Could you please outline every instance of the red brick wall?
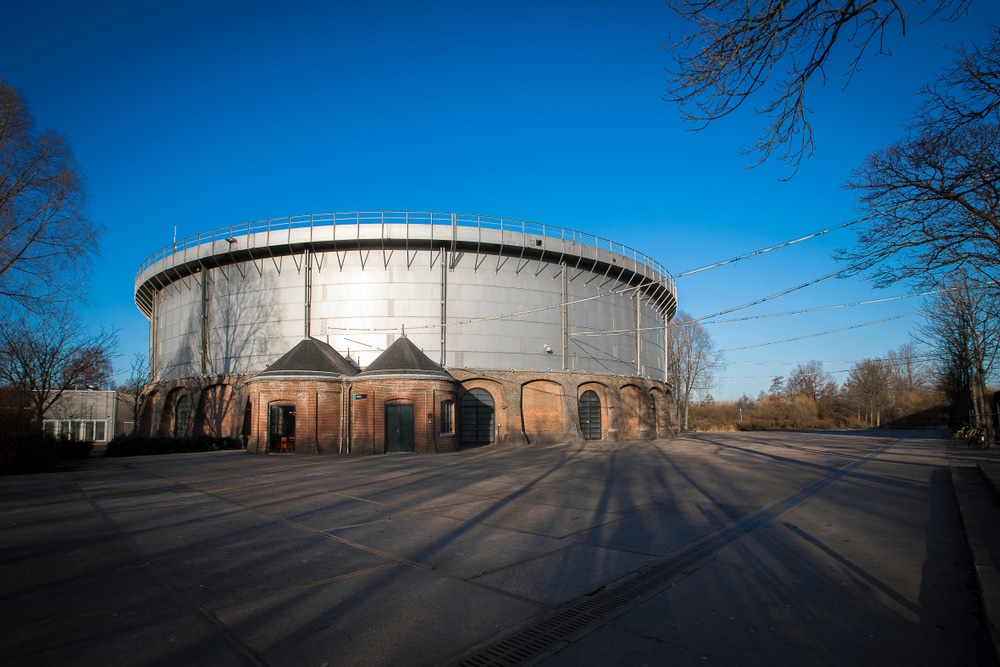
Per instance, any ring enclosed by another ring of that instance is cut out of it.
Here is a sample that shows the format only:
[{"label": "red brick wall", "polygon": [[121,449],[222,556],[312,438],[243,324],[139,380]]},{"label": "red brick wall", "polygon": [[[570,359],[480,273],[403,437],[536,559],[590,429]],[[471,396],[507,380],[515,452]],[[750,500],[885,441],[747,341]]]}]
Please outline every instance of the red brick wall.
[{"label": "red brick wall", "polygon": [[648,398],[644,398],[638,388],[632,385],[628,385],[621,388],[620,414],[622,429],[622,439],[627,440],[636,440],[643,439],[648,435],[649,425],[643,423],[643,418],[647,409]]},{"label": "red brick wall", "polygon": [[264,380],[250,383],[250,398],[253,408],[253,424],[247,450],[259,453],[267,453],[268,417],[270,406],[276,404],[292,404],[296,406],[295,453],[337,453],[341,446],[341,434],[342,390],[339,382],[328,382],[312,380]]},{"label": "red brick wall", "polygon": [[550,443],[564,441],[565,435],[563,403],[564,404],[563,389],[560,384],[547,380],[539,380],[523,385],[521,409],[523,415],[524,433],[529,443]]},{"label": "red brick wall", "polygon": [[[414,450],[419,453],[456,451],[460,446],[459,407],[462,394],[475,386],[488,390],[495,402],[495,444],[509,445],[559,441],[582,441],[578,412],[578,398],[587,388],[597,392],[602,402],[602,435],[608,441],[671,437],[673,431],[670,386],[654,380],[579,373],[451,369],[455,382],[444,379],[401,377],[350,379],[344,381],[253,379],[248,384],[242,376],[195,378],[161,384],[153,395],[139,426],[141,433],[170,428],[173,418],[169,402],[178,390],[188,391],[194,406],[211,397],[221,383],[233,387],[232,411],[223,422],[223,428],[238,437],[243,427],[243,410],[249,397],[252,407],[247,450],[261,454],[267,451],[268,406],[275,403],[296,404],[296,453],[383,453],[385,449],[385,403],[400,400],[414,405]],[[441,401],[453,401],[453,433],[441,433]],[[368,394],[366,399],[351,400],[351,394]],[[348,434],[348,418],[353,426]]]},{"label": "red brick wall", "polygon": [[352,454],[380,454],[386,452],[385,413],[385,404],[395,402],[413,404],[414,426],[414,453],[430,453],[458,450],[458,441],[455,433],[441,434],[441,401],[448,400],[455,402],[456,388],[455,383],[445,380],[398,377],[400,378],[375,378],[352,382],[351,394],[356,395],[366,394],[364,399],[352,400],[351,443],[350,450]]}]

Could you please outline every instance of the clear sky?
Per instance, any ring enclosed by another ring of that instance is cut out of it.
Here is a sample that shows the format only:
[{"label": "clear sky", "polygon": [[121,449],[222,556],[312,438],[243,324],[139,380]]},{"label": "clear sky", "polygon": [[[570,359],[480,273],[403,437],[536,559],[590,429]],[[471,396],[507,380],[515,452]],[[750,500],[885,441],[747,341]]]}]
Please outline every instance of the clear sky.
[{"label": "clear sky", "polygon": [[[571,228],[613,239],[650,255],[677,275],[855,219],[854,197],[841,187],[868,152],[900,136],[914,106],[914,91],[953,56],[946,48],[962,39],[986,39],[988,24],[1000,24],[1000,2],[974,0],[969,14],[953,25],[935,21],[890,34],[891,58],[870,58],[845,90],[833,67],[827,84],[809,91],[818,151],[790,181],[781,163],[750,170],[737,148],[752,141],[763,122],[747,110],[701,132],[690,132],[676,108],[663,100],[670,55],[660,48],[683,28],[664,2],[265,2],[261,1],[73,2],[34,0],[5,7],[0,25],[0,75],[23,93],[38,124],[68,136],[88,185],[91,215],[106,228],[95,262],[87,322],[121,330],[119,368],[127,370],[134,352],[148,346],[148,324],[133,304],[134,273],[145,258],[177,238],[256,219],[333,211],[378,210],[445,211],[508,217]],[[904,286],[874,292],[863,280],[832,279],[721,318],[730,319],[789,312],[797,314],[705,325],[729,362],[712,395],[725,400],[756,394],[797,364],[819,359],[841,384],[852,361],[879,357],[911,340],[922,304],[915,297],[806,313],[802,311],[906,295]],[[830,252],[853,242],[853,232],[844,230],[756,258],[677,279],[680,308],[697,318],[765,298],[838,270]]]}]

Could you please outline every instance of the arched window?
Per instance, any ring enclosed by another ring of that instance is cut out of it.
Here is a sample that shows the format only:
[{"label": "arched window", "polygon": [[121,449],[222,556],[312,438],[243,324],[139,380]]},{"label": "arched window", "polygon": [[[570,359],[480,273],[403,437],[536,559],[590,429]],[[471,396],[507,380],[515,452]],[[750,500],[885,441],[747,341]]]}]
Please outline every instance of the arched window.
[{"label": "arched window", "polygon": [[175,438],[186,437],[188,426],[191,414],[191,402],[190,397],[185,394],[179,397],[176,404],[175,411],[174,430],[173,435]]},{"label": "arched window", "polygon": [[587,440],[600,440],[602,437],[602,427],[601,402],[597,393],[592,390],[587,390],[580,396],[579,403],[579,414],[580,426],[583,436]]},{"label": "arched window", "polygon": [[494,401],[492,396],[487,390],[480,388],[473,388],[463,395],[460,404],[460,416],[461,444],[476,445],[489,444],[494,441]]}]

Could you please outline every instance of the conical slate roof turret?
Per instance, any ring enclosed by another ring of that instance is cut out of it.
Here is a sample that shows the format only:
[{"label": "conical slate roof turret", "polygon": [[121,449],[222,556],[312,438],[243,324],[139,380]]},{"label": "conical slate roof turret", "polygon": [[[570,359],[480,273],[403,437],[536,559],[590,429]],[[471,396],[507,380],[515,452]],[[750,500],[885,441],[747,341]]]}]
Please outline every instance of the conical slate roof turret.
[{"label": "conical slate roof turret", "polygon": [[413,376],[417,375],[447,378],[452,378],[441,366],[429,358],[404,335],[395,340],[390,346],[359,374],[359,378],[364,377],[392,375],[402,375]]},{"label": "conical slate roof turret", "polygon": [[302,340],[256,377],[260,378],[292,377],[297,378],[336,378],[356,375],[358,370],[328,344],[311,337]]}]

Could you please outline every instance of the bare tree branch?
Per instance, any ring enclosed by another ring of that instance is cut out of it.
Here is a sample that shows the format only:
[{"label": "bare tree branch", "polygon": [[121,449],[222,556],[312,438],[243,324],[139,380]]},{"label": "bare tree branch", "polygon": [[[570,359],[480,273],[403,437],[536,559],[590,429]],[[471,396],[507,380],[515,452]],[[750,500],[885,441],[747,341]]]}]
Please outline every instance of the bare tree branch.
[{"label": "bare tree branch", "polygon": [[907,136],[868,156],[864,164],[856,170],[847,187],[859,191],[861,205],[873,215],[874,221],[860,232],[855,247],[838,251],[836,257],[852,264],[852,273],[867,273],[879,287],[907,279],[922,287],[939,283],[947,274],[961,269],[1000,285],[1000,31],[996,30],[987,46],[958,50],[958,62],[922,90],[922,99]]},{"label": "bare tree branch", "polygon": [[45,414],[54,402],[66,391],[72,389],[86,389],[90,383],[107,384],[111,369],[110,359],[117,345],[117,332],[113,330],[94,334],[87,332],[72,314],[65,312],[39,314],[27,312],[18,317],[0,323],[0,379],[8,386],[22,391],[31,397],[34,417],[40,430]]},{"label": "bare tree branch", "polygon": [[714,373],[725,365],[721,353],[715,350],[710,334],[687,313],[679,312],[668,325],[668,380],[673,386],[676,399],[678,423],[683,430],[687,429],[689,408],[694,394],[706,394],[714,382]]},{"label": "bare tree branch", "polygon": [[32,119],[17,90],[0,79],[0,298],[23,307],[37,309],[53,302],[65,302],[80,296],[80,272],[85,270],[96,251],[99,228],[87,215],[84,187],[67,140],[54,132],[36,132]]},{"label": "bare tree branch", "polygon": [[996,371],[997,356],[1000,351],[1000,294],[992,284],[984,285],[964,272],[959,272],[947,280],[947,289],[938,292],[928,300],[926,322],[920,330],[921,336],[932,348],[937,359],[943,386],[960,421],[984,430],[992,442],[992,409],[987,396],[987,384]]},{"label": "bare tree branch", "polygon": [[[806,93],[811,83],[826,84],[830,65],[837,66],[847,85],[868,52],[887,55],[886,32],[896,25],[903,35],[908,22],[921,22],[935,16],[954,21],[967,7],[972,0],[933,0],[923,3],[912,0],[673,0],[669,6],[694,28],[664,48],[673,54],[674,67],[668,69],[671,79],[663,99],[678,104],[684,117],[699,129],[736,111],[751,98],[764,94],[763,89],[771,84],[771,96],[755,110],[769,120],[753,145],[742,148],[744,153],[756,153],[758,165],[775,156],[796,168],[815,151]],[[853,52],[836,48],[842,45],[852,46]],[[910,16],[907,9],[923,13]]]}]

